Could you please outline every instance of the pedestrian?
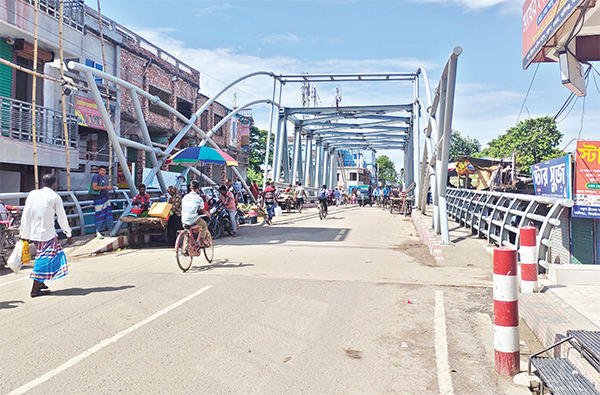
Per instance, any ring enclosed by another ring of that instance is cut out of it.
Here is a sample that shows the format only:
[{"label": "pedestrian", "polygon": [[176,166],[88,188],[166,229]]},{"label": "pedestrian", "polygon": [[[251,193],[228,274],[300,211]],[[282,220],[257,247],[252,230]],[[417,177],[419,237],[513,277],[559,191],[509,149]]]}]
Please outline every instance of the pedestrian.
[{"label": "pedestrian", "polygon": [[181,205],[182,197],[180,191],[174,186],[168,186],[168,192],[170,196],[168,203],[172,205],[171,209],[172,213],[169,218],[167,226],[167,241],[169,245],[174,246],[176,241],[177,231],[183,229],[181,218]]},{"label": "pedestrian", "polygon": [[334,198],[336,202],[336,206],[340,206],[341,204],[341,197],[342,195],[340,190],[338,189],[340,188],[335,188],[334,193]]},{"label": "pedestrian", "polygon": [[304,198],[308,196],[305,189],[300,181],[299,182],[298,180],[297,185],[295,192],[295,196],[299,214],[301,215],[304,202]]},{"label": "pedestrian", "polygon": [[274,183],[268,182],[263,192],[263,200],[266,207],[267,214],[267,218],[266,220],[268,225],[272,225],[272,218],[273,218],[276,205],[276,191],[274,187]]},{"label": "pedestrian", "polygon": [[236,214],[237,211],[235,203],[235,199],[232,193],[228,191],[226,186],[222,185],[219,189],[220,195],[220,199],[229,215],[230,220],[232,227],[233,237],[237,237],[237,233]]},{"label": "pedestrian", "polygon": [[68,269],[66,257],[58,240],[54,225],[56,215],[61,229],[67,237],[67,245],[72,243],[72,232],[66,215],[61,197],[55,191],[57,180],[55,175],[50,173],[44,175],[42,180],[44,187],[40,189],[31,191],[27,197],[21,220],[20,235],[22,241],[35,242],[36,248],[36,256],[33,269],[29,277],[33,279],[33,284],[30,296],[35,297],[45,295],[50,292],[45,282],[50,282],[68,274]]},{"label": "pedestrian", "polygon": [[143,211],[148,211],[150,204],[150,195],[146,193],[146,187],[144,184],[140,184],[138,188],[139,193],[134,197],[132,201],[132,205],[137,206]]},{"label": "pedestrian", "polygon": [[104,238],[102,232],[109,230],[113,225],[113,219],[112,208],[109,199],[109,190],[113,190],[112,186],[106,184],[104,177],[107,171],[107,166],[100,166],[97,174],[92,177],[92,189],[101,193],[97,195],[93,195],[95,215],[95,227],[97,238],[101,239]]}]

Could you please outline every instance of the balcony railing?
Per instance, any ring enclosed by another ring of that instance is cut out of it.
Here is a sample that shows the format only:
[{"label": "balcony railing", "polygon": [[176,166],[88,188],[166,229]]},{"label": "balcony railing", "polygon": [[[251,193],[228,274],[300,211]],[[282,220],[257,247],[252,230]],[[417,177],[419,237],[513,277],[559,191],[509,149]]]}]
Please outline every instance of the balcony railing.
[{"label": "balcony railing", "polygon": [[[2,136],[9,137],[13,139],[28,141],[32,141],[32,104],[0,96],[0,131]],[[62,112],[44,107],[36,106],[36,141],[57,146],[65,146],[65,141],[63,129],[63,121]],[[67,114],[67,124],[69,139],[69,146],[73,148],[77,148],[78,129],[77,118],[75,115]]]},{"label": "balcony railing", "polygon": [[[72,27],[80,31],[83,31],[84,23],[84,0],[64,0],[63,15],[64,24]],[[60,0],[39,0],[39,9],[43,12],[59,20],[59,14]],[[24,0],[24,1],[33,5],[35,0]]]}]

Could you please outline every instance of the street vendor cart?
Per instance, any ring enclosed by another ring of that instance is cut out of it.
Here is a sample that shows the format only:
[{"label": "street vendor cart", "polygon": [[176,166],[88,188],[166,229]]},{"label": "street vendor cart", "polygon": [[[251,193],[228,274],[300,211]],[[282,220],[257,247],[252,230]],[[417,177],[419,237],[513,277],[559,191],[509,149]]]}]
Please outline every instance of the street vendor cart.
[{"label": "street vendor cart", "polygon": [[278,205],[283,209],[281,210],[285,210],[289,213],[290,213],[292,209],[296,209],[297,208],[296,204],[296,200],[294,194],[284,194],[286,193],[279,195],[277,199]]},{"label": "street vendor cart", "polygon": [[145,236],[160,235],[164,235],[165,239],[167,238],[167,227],[168,221],[163,218],[149,217],[137,217],[128,215],[121,218],[122,222],[128,224],[129,242],[131,246],[139,246],[145,243]]}]

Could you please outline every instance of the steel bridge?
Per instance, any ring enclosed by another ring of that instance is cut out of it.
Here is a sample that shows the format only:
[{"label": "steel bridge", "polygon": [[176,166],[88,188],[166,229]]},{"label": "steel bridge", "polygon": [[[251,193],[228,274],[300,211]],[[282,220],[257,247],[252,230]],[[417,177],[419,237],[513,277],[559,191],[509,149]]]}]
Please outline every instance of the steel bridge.
[{"label": "steel bridge", "polygon": [[[462,49],[456,46],[446,62],[433,96],[425,68],[407,73],[317,74],[277,75],[273,72],[259,71],[243,76],[226,86],[188,118],[155,96],[124,80],[78,63],[70,62],[68,67],[83,74],[102,118],[131,193],[137,194],[136,186],[122,149],[129,147],[148,152],[153,168],[143,183],[149,184],[156,176],[163,194],[167,189],[160,169],[180,141],[192,130],[202,136],[201,146],[207,144],[219,148],[211,137],[223,125],[242,110],[261,104],[270,105],[271,110],[264,170],[265,180],[270,169],[274,181],[289,183],[299,181],[312,189],[324,184],[330,187],[336,186],[341,150],[360,150],[375,153],[383,150],[394,149],[404,150],[404,185],[414,184],[418,207],[424,207],[428,189],[432,190],[434,208],[433,224],[436,232],[441,233],[443,242],[449,242],[448,223],[446,212],[446,180],[455,91],[457,62]],[[412,84],[413,96],[402,103],[390,105],[372,105],[325,107],[286,107],[281,102],[283,86],[303,82],[356,82],[403,83]],[[209,131],[202,130],[196,122],[209,106],[231,88],[243,81],[258,76],[267,76],[273,79],[272,97],[246,103],[230,113]],[[141,143],[122,138],[116,133],[101,95],[95,82],[97,76],[130,93],[143,138]],[[175,116],[185,124],[165,150],[153,146],[139,98],[144,98]],[[215,183],[192,166],[183,171],[180,184],[191,170],[210,182]],[[231,168],[248,192],[248,187],[235,166]],[[112,232],[116,233],[122,224],[118,220]],[[421,83],[425,92],[425,101],[420,97]],[[269,158],[272,143],[273,159]]]}]

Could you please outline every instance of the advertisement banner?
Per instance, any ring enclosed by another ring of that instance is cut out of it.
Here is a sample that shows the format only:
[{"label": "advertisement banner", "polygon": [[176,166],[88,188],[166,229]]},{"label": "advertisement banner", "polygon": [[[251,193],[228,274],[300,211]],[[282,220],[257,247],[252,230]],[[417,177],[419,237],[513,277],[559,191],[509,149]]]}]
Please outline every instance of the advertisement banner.
[{"label": "advertisement banner", "polygon": [[563,157],[550,160],[533,165],[531,167],[535,190],[535,194],[539,196],[543,196],[568,199],[572,198],[571,184],[571,173],[570,158],[568,155]]},{"label": "advertisement banner", "polygon": [[93,99],[82,96],[77,96],[76,99],[75,111],[78,119],[78,125],[104,130],[105,128],[95,101]]},{"label": "advertisement banner", "polygon": [[576,153],[575,179],[574,204],[572,214],[573,217],[594,218],[600,218],[600,141],[578,141]]},{"label": "advertisement banner", "polygon": [[522,31],[523,35],[523,68],[526,69],[552,37],[573,13],[576,9],[585,0],[526,0],[523,7]]},{"label": "advertisement banner", "polygon": [[[122,168],[120,164],[121,163],[117,163],[117,187],[120,189],[129,189],[129,186],[127,182]],[[130,172],[130,174],[134,174],[133,171],[133,163],[128,163],[128,167]]]}]

